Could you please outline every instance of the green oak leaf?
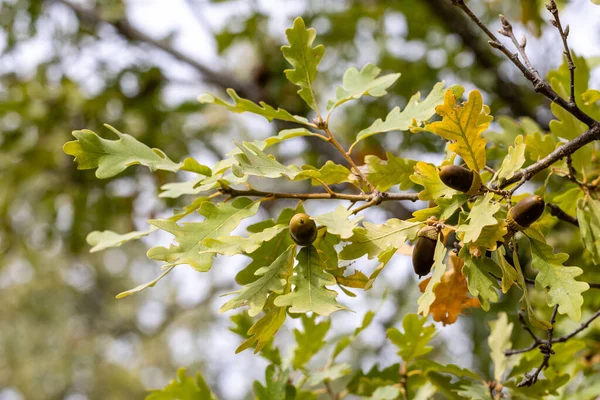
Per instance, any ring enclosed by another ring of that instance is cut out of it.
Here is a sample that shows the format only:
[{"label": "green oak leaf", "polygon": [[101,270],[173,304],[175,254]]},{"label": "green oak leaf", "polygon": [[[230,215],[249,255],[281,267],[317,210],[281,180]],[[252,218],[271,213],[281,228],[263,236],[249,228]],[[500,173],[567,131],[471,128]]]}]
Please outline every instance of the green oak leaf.
[{"label": "green oak leaf", "polygon": [[[231,315],[230,319],[234,324],[229,330],[246,340],[251,336],[248,332],[253,324],[253,319],[246,313]],[[272,364],[281,365],[282,363],[281,355],[279,350],[271,341],[260,350],[260,355],[272,363]]]},{"label": "green oak leaf", "polygon": [[434,200],[437,205],[433,207],[417,210],[413,212],[414,221],[425,221],[434,215],[440,221],[449,219],[463,204],[467,202],[470,197],[469,195],[457,193],[450,197],[440,197]]},{"label": "green oak leaf", "polygon": [[316,36],[316,31],[312,28],[306,29],[305,24],[302,18],[299,17],[294,20],[293,27],[286,30],[286,36],[290,46],[282,46],[281,50],[286,60],[292,65],[293,69],[286,69],[284,72],[288,80],[292,83],[300,87],[298,94],[313,110],[317,110],[317,102],[314,94],[313,83],[317,73],[317,67],[324,54],[325,49],[323,45],[319,45],[313,48],[312,45]]},{"label": "green oak leaf", "polygon": [[490,322],[491,332],[488,338],[488,344],[491,350],[490,355],[494,365],[494,378],[496,382],[502,382],[504,374],[509,364],[509,360],[504,353],[505,350],[511,349],[512,345],[511,340],[510,341],[513,328],[513,323],[509,323],[507,314],[504,312],[498,313],[498,319]]},{"label": "green oak leaf", "polygon": [[334,364],[322,370],[317,371],[312,373],[307,381],[307,385],[313,387],[318,385],[325,381],[333,381],[340,378],[348,375],[352,373],[352,368],[350,364],[344,363]]},{"label": "green oak leaf", "polygon": [[[586,250],[591,254],[594,264],[600,264],[600,201],[593,199],[588,196],[586,196],[577,200],[577,217],[579,224],[581,236]],[[579,189],[575,189],[578,193],[582,193]]]},{"label": "green oak leaf", "polygon": [[457,191],[445,185],[440,178],[438,169],[432,164],[420,161],[414,165],[414,174],[410,176],[410,180],[419,185],[425,187],[419,194],[419,199],[424,200],[434,200],[445,196],[450,197],[458,193]]},{"label": "green oak leaf", "polygon": [[[413,128],[422,126],[422,123],[429,120],[435,113],[435,108],[439,105],[443,103],[445,90],[443,81],[435,84],[431,91],[425,99],[421,101],[421,96],[420,92],[415,93],[408,101],[402,112],[399,107],[394,108],[386,117],[385,120],[377,119],[372,125],[358,133],[355,143],[350,148],[354,147],[358,142],[378,133],[393,131],[406,131]],[[465,90],[459,85],[455,85],[448,88],[459,98]]]},{"label": "green oak leaf", "polygon": [[477,296],[480,301],[482,309],[489,312],[490,302],[498,302],[498,296],[497,290],[498,286],[498,282],[491,274],[498,276],[499,268],[497,264],[492,259],[485,257],[472,257],[468,251],[467,247],[463,247],[460,253],[460,257],[464,258],[465,262],[462,269],[462,273],[467,279],[467,283],[469,291],[473,296]]},{"label": "green oak leaf", "polygon": [[240,291],[235,292],[237,297],[227,302],[220,308],[219,312],[225,312],[243,306],[249,306],[248,314],[252,317],[258,315],[265,305],[269,294],[273,292],[279,293],[283,291],[284,287],[292,273],[294,261],[295,246],[292,245],[277,258],[271,265],[258,269],[255,273],[259,278],[243,287]]},{"label": "green oak leaf", "polygon": [[383,386],[377,388],[372,395],[368,400],[392,400],[397,399],[400,394],[400,389],[396,386]]},{"label": "green oak leaf", "polygon": [[551,202],[556,205],[560,207],[566,213],[572,216],[577,216],[578,210],[579,200],[584,197],[584,192],[579,186],[575,185],[568,190],[566,185],[562,188],[561,193],[553,197]]},{"label": "green oak leaf", "polygon": [[200,178],[184,182],[174,182],[162,185],[159,197],[164,198],[178,198],[185,195],[195,195],[209,191],[222,186],[222,183],[232,186],[245,183],[248,177],[247,176],[237,177],[230,173],[224,175],[222,171],[218,173],[214,173],[211,177]]},{"label": "green oak leaf", "polygon": [[[520,300],[523,309],[527,310],[529,320],[532,325],[536,328],[542,330],[548,330],[553,327],[549,322],[541,319],[535,312],[533,308],[529,299],[528,294],[527,284],[524,277],[520,263],[517,250],[513,254],[513,263],[515,267],[517,274],[517,282],[519,286],[523,290],[523,294]],[[516,241],[513,236],[513,247],[516,247]]]},{"label": "green oak leaf", "polygon": [[102,138],[92,131],[88,130],[73,131],[73,136],[78,140],[65,143],[63,150],[66,154],[74,156],[80,170],[97,169],[95,174],[98,179],[110,178],[120,173],[130,166],[140,164],[146,166],[152,171],[161,170],[177,172],[181,165],[170,160],[161,150],[148,147],[130,135],[121,133],[110,125],[105,125],[120,138],[116,140],[108,140]]},{"label": "green oak leaf", "polygon": [[317,168],[311,165],[304,165],[302,171],[296,175],[296,180],[311,178],[311,184],[317,186],[322,184],[331,185],[347,182],[352,182],[352,175],[350,171],[347,167],[337,164],[330,160],[328,160],[321,168]]},{"label": "green oak leaf", "polygon": [[410,176],[413,172],[416,161],[401,158],[394,156],[391,152],[386,152],[387,160],[383,160],[374,155],[367,155],[365,158],[365,163],[367,167],[366,172],[367,178],[379,191],[386,191],[393,186],[399,185],[401,190],[405,190],[412,187],[414,183],[410,180]]},{"label": "green oak leaf", "polygon": [[466,385],[464,384],[460,386],[460,390],[457,390],[456,393],[464,398],[472,400],[490,400],[490,390],[487,386],[480,382],[476,381]]},{"label": "green oak leaf", "polygon": [[561,314],[567,314],[572,320],[579,321],[581,318],[581,307],[583,303],[583,298],[581,293],[589,289],[589,285],[585,282],[578,282],[574,278],[582,274],[583,270],[577,267],[567,267],[562,264],[570,257],[564,253],[559,253],[555,254],[551,245],[530,237],[532,256],[532,266],[539,271],[535,280],[535,285],[538,290],[548,290],[548,306],[552,307],[558,305],[558,312]]},{"label": "green oak leaf", "polygon": [[232,89],[227,89],[227,93],[233,101],[233,104],[222,100],[209,93],[202,94],[198,98],[198,102],[205,104],[214,104],[226,107],[230,112],[240,113],[249,112],[263,117],[270,121],[275,119],[303,124],[307,126],[308,122],[305,118],[299,116],[290,114],[289,112],[283,109],[279,108],[276,110],[271,106],[262,101],[258,104],[255,103],[247,99],[242,98]]},{"label": "green oak leaf", "polygon": [[207,166],[200,164],[197,160],[187,157],[182,163],[180,169],[184,171],[193,172],[208,177],[212,176],[212,170]]},{"label": "green oak leaf", "polygon": [[279,307],[289,306],[289,312],[296,313],[300,313],[313,312],[320,315],[326,316],[337,310],[346,309],[336,301],[337,292],[327,289],[326,286],[331,286],[336,284],[335,278],[328,272],[323,269],[323,265],[321,259],[314,246],[309,246],[301,249],[297,257],[298,264],[295,268],[295,273],[291,280],[295,287],[293,292],[281,296],[275,299],[275,305]]},{"label": "green oak leaf", "polygon": [[286,393],[286,387],[288,383],[289,371],[287,370],[281,371],[277,371],[275,365],[270,365],[266,367],[265,376],[265,386],[256,380],[253,385],[254,392],[257,400],[284,400],[287,398]]},{"label": "green oak leaf", "polygon": [[501,289],[503,293],[507,293],[513,285],[516,285],[519,279],[518,273],[513,266],[509,264],[505,257],[506,251],[503,245],[496,250],[496,251],[492,253],[492,258],[495,263],[499,266],[502,272]]},{"label": "green oak leaf", "polygon": [[467,218],[468,224],[461,224],[456,231],[464,234],[463,241],[467,243],[477,241],[485,226],[489,226],[498,225],[498,220],[493,216],[501,207],[500,203],[492,203],[491,201],[494,195],[492,192],[488,192],[485,196],[481,196],[477,199],[470,212]]},{"label": "green oak leaf", "polygon": [[311,318],[306,315],[302,315],[301,320],[302,318],[303,332],[296,328],[294,331],[294,335],[297,346],[294,352],[292,364],[295,369],[302,369],[319,350],[326,344],[325,337],[331,325],[331,319],[326,319],[319,323],[316,323],[316,316],[313,314]]},{"label": "green oak leaf", "polygon": [[509,179],[513,176],[515,172],[519,170],[525,162],[525,154],[526,144],[524,143],[523,136],[520,135],[515,138],[514,145],[508,148],[508,155],[504,159],[500,167],[496,173],[494,179],[498,179],[500,181],[504,180]]},{"label": "green oak leaf", "polygon": [[554,135],[550,134],[542,134],[539,132],[533,132],[535,133],[526,135],[525,139],[526,149],[526,153],[530,161],[536,162],[550,154],[556,148],[557,144]]},{"label": "green oak leaf", "polygon": [[243,219],[254,215],[258,210],[260,203],[241,197],[230,203],[223,203],[216,205],[208,201],[203,203],[197,211],[207,219],[201,222],[188,222],[181,225],[171,220],[151,220],[150,223],[160,229],[173,234],[179,244],[172,245],[168,248],[161,246],[151,248],[148,252],[148,257],[153,259],[167,262],[169,267],[186,263],[201,272],[207,271],[211,268],[213,254],[199,253],[207,248],[200,243],[205,239],[219,237],[230,233]]},{"label": "green oak leaf", "polygon": [[373,365],[371,369],[366,373],[360,370],[355,374],[347,385],[347,389],[350,393],[361,396],[368,396],[372,395],[378,387],[392,385],[398,383],[400,379],[400,368],[399,364],[395,364],[380,370],[378,365]]},{"label": "green oak leaf", "polygon": [[[249,264],[236,275],[236,282],[241,285],[245,285],[259,278],[254,274],[258,269],[272,264],[275,259],[291,245],[294,244],[289,233],[289,229],[284,229],[273,238],[265,242],[255,251],[248,255],[252,260]],[[290,220],[296,212],[303,212],[303,210],[296,210],[289,208],[285,208],[280,214],[276,222],[267,220],[249,227],[248,230],[252,233],[258,233],[270,228],[276,223],[278,225],[289,226]]]},{"label": "green oak leaf", "polygon": [[327,232],[338,236],[342,239],[347,239],[351,237],[354,229],[358,223],[363,217],[355,218],[351,220],[349,218],[353,212],[340,205],[335,210],[328,213],[322,214],[313,218],[318,224],[327,227]]},{"label": "green oak leaf", "polygon": [[330,111],[348,101],[358,99],[363,96],[380,97],[387,94],[386,89],[393,85],[400,76],[400,73],[389,74],[384,76],[378,77],[381,71],[376,65],[369,63],[363,67],[359,72],[354,66],[347,69],[343,76],[343,85],[336,88],[336,96],[335,100],[330,100],[327,104],[327,110]]},{"label": "green oak leaf", "polygon": [[270,241],[284,231],[288,229],[287,225],[278,224],[278,225],[271,226],[259,232],[251,233],[248,237],[236,236],[224,236],[216,238],[208,238],[202,241],[202,244],[208,248],[200,253],[215,253],[227,256],[229,257],[238,254],[250,254],[258,250],[264,242]]},{"label": "green oak leaf", "polygon": [[[235,154],[234,157],[238,162],[241,169],[245,174],[268,178],[277,178],[283,176],[293,180],[300,171],[295,165],[285,166],[280,163],[272,156],[265,153],[252,143],[248,142],[244,142],[236,144],[243,154]],[[241,176],[234,171],[235,176]]]},{"label": "green oak leaf", "polygon": [[94,247],[89,250],[92,253],[104,250],[108,248],[118,247],[126,242],[139,239],[150,234],[158,229],[158,228],[152,226],[148,229],[143,231],[134,231],[123,234],[119,234],[110,230],[102,231],[94,231],[87,235],[86,239],[87,243]]},{"label": "green oak leaf", "polygon": [[179,368],[177,371],[177,379],[171,381],[164,389],[152,390],[145,398],[145,400],[210,400],[215,398],[211,392],[203,377],[198,372],[195,378],[187,376],[185,368]]},{"label": "green oak leaf", "polygon": [[249,348],[254,347],[254,353],[257,354],[272,340],[274,336],[283,324],[286,318],[286,309],[282,307],[277,307],[272,304],[278,297],[280,295],[273,293],[268,298],[264,309],[265,315],[255,322],[249,329],[247,333],[250,337],[243,342],[236,350],[235,353],[237,354]]},{"label": "green oak leaf", "polygon": [[429,315],[430,308],[435,300],[434,288],[441,282],[442,277],[446,271],[446,265],[444,264],[444,260],[447,251],[442,241],[438,240],[436,244],[434,255],[434,263],[432,267],[433,274],[424,291],[418,300],[418,313],[425,316]]},{"label": "green oak leaf", "polygon": [[391,328],[387,330],[387,338],[399,349],[398,354],[402,358],[405,363],[409,362],[432,351],[433,347],[428,345],[431,339],[436,335],[435,328],[432,324],[426,325],[427,321],[427,317],[420,317],[416,314],[407,314],[403,319],[402,324],[404,332],[402,333],[395,328]]},{"label": "green oak leaf", "polygon": [[408,239],[413,239],[422,225],[422,222],[409,222],[394,218],[387,221],[385,224],[379,225],[368,222],[364,222],[364,227],[355,227],[353,236],[348,239],[350,243],[344,247],[340,254],[340,259],[349,260],[359,258],[368,253],[369,260],[376,257],[381,253],[391,248],[398,249]]}]

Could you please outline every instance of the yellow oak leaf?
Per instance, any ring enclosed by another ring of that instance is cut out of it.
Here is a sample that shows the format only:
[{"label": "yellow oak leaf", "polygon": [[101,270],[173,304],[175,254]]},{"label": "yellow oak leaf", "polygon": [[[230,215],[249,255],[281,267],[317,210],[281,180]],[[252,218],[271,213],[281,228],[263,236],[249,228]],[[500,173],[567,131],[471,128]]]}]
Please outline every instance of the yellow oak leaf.
[{"label": "yellow oak leaf", "polygon": [[485,106],[480,92],[476,90],[471,91],[466,102],[457,105],[457,99],[449,89],[444,96],[444,104],[436,106],[436,113],[443,117],[442,121],[435,122],[426,126],[426,130],[430,131],[451,142],[448,148],[461,157],[471,170],[479,171],[485,167],[486,161],[485,149],[487,140],[480,135],[488,128],[493,118],[489,115],[489,107]]},{"label": "yellow oak leaf", "polygon": [[[466,279],[461,272],[464,260],[456,255],[456,253],[450,252],[450,262],[451,268],[445,273],[440,282],[434,289],[435,299],[429,310],[429,314],[432,314],[435,321],[441,322],[445,325],[454,323],[465,308],[480,307],[479,299],[467,296],[469,292]],[[431,278],[428,278],[419,283],[420,291],[424,292],[428,283]]]}]

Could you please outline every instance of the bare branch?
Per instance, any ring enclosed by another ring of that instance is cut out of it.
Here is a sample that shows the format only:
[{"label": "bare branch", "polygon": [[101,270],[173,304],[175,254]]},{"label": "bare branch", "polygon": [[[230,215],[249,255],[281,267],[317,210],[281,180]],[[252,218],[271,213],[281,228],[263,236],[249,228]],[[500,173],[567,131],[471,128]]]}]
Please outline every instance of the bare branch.
[{"label": "bare branch", "polygon": [[482,31],[490,38],[489,44],[493,47],[501,51],[522,73],[532,84],[535,91],[540,93],[559,105],[590,128],[598,122],[581,110],[576,103],[563,99],[557,92],[553,90],[549,83],[544,80],[537,74],[528,69],[520,60],[517,53],[513,53],[504,46],[500,41],[485,25],[473,12],[465,3],[464,0],[451,0],[452,4],[460,8],[473,22],[477,24]]}]

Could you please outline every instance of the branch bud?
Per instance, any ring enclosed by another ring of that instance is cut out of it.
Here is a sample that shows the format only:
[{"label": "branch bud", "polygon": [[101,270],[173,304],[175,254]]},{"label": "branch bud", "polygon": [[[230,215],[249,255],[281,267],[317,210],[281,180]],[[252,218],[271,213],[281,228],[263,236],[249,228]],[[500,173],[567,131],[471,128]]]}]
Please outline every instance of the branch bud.
[{"label": "branch bud", "polygon": [[565,38],[568,37],[570,31],[570,27],[571,26],[567,25],[564,31],[564,34]]},{"label": "branch bud", "polygon": [[527,44],[527,40],[525,35],[524,35],[521,40],[520,45],[520,47],[524,49],[525,48]]}]

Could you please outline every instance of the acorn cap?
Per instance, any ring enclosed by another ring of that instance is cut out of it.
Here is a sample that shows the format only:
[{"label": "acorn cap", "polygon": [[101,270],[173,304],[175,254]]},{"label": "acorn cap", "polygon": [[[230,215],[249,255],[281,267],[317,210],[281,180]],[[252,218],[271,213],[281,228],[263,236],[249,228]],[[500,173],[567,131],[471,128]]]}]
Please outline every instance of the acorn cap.
[{"label": "acorn cap", "polygon": [[417,235],[420,239],[420,237],[424,237],[434,241],[437,241],[438,237],[438,230],[436,227],[428,225],[420,229]]},{"label": "acorn cap", "polygon": [[516,205],[509,209],[506,220],[510,228],[515,231],[521,231],[525,229],[538,219],[540,218],[544,211],[545,203],[542,197],[537,195],[531,195],[519,201]]}]

